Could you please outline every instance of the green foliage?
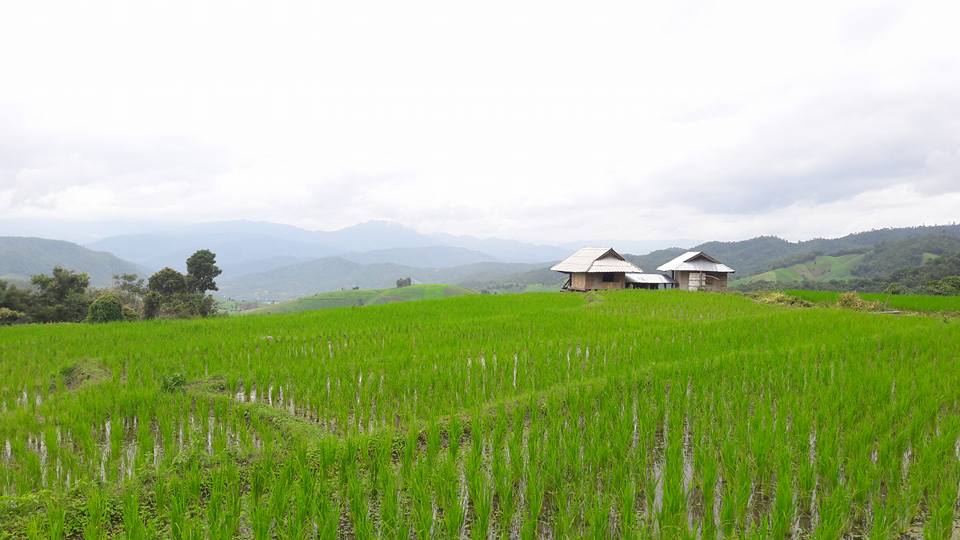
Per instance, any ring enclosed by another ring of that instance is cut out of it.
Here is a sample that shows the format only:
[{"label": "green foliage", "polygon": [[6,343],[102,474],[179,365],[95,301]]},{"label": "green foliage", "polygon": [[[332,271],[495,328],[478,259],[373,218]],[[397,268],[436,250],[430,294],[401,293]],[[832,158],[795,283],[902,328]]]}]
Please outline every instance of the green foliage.
[{"label": "green foliage", "polygon": [[143,319],[153,319],[159,316],[163,297],[162,297],[160,293],[156,291],[149,291],[144,295],[143,306]]},{"label": "green foliage", "polygon": [[0,325],[11,325],[20,322],[26,318],[26,315],[22,312],[13,310],[6,307],[0,307]]},{"label": "green foliage", "polygon": [[882,291],[886,294],[896,295],[907,294],[907,288],[902,285],[898,283],[892,283]]},{"label": "green foliage", "polygon": [[[735,260],[723,259],[738,270],[738,277],[731,285],[741,290],[765,290],[782,288],[786,285],[811,290],[842,290],[868,292],[881,292],[894,283],[900,284],[902,292],[945,294],[927,284],[951,275],[960,275],[960,227],[952,226],[942,228],[885,230],[883,234],[861,233],[859,242],[811,241],[826,248],[826,253],[820,250],[774,261],[768,271],[758,272],[737,265]],[[841,247],[852,248],[868,239],[878,242],[874,245],[865,245],[854,252],[837,251]]]},{"label": "green foliage", "polygon": [[151,276],[148,281],[148,288],[150,292],[155,292],[163,297],[167,297],[183,293],[187,291],[186,277],[179,272],[169,267],[165,267]]},{"label": "green foliage", "polygon": [[87,274],[74,272],[57,265],[53,270],[51,275],[39,274],[32,277],[31,282],[36,289],[29,310],[30,319],[37,322],[80,322],[86,318],[90,301],[87,291],[89,284],[89,278]]},{"label": "green foliage", "polygon": [[881,243],[870,250],[863,258],[857,266],[854,271],[857,276],[865,278],[878,278],[887,277],[904,269],[919,268],[928,263],[932,263],[937,257],[931,259],[931,255],[940,256],[960,253],[960,238],[953,236],[932,235],[928,237]]},{"label": "green foliage", "polygon": [[215,264],[215,255],[208,250],[199,250],[187,260],[188,274],[184,275],[169,267],[160,270],[149,278],[147,286],[148,291],[143,299],[143,315],[144,319],[163,318],[182,318],[203,317],[213,314],[216,310],[216,303],[212,297],[204,294],[208,290],[217,290],[214,278],[222,272]]},{"label": "green foliage", "polygon": [[194,293],[203,294],[209,291],[214,291],[218,290],[215,280],[222,272],[216,265],[215,254],[208,250],[205,249],[197,251],[187,259],[186,263],[187,269],[186,281],[187,291]]},{"label": "green foliage", "polygon": [[17,287],[3,280],[0,280],[0,306],[15,311],[25,312],[28,311],[32,300],[30,291],[26,289]]},{"label": "green foliage", "polygon": [[124,311],[124,307],[120,299],[116,296],[112,294],[103,294],[91,303],[88,312],[87,321],[95,323],[99,323],[125,320]]},{"label": "green foliage", "polygon": [[925,288],[932,294],[947,295],[960,295],[960,276],[948,276],[935,281],[928,282]]}]

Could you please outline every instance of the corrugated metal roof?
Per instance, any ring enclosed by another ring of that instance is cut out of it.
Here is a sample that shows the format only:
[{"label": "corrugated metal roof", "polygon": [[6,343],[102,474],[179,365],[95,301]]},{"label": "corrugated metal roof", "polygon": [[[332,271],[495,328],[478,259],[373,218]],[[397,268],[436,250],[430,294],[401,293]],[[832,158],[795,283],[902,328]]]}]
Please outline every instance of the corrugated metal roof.
[{"label": "corrugated metal roof", "polygon": [[635,283],[654,284],[673,284],[676,282],[669,277],[662,274],[654,273],[627,273],[625,276],[627,282]]},{"label": "corrugated metal roof", "polygon": [[612,248],[602,248],[588,247],[579,250],[563,261],[553,266],[550,270],[566,273],[617,273],[622,272],[639,273],[643,272],[638,267],[627,261]]},{"label": "corrugated metal roof", "polygon": [[658,267],[657,270],[664,271],[689,271],[708,272],[731,273],[736,272],[731,268],[703,252],[697,251],[689,251]]}]

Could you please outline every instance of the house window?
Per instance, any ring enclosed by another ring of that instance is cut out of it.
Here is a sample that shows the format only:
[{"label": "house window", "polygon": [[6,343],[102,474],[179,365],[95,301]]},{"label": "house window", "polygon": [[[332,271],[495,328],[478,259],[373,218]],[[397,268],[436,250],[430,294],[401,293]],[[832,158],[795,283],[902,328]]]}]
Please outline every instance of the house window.
[{"label": "house window", "polygon": [[615,280],[615,274],[613,273],[606,273],[602,274],[602,281],[607,283],[616,281]]}]

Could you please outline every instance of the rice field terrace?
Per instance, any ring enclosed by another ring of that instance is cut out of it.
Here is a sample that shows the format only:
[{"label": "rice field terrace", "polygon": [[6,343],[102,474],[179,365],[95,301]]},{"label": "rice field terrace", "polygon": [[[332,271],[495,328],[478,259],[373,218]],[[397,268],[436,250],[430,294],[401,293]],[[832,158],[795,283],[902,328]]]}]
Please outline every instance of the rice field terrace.
[{"label": "rice field terrace", "polygon": [[960,484],[960,319],[901,317],[834,309],[801,309],[759,304],[743,296],[673,291],[618,291],[600,294],[547,293],[506,296],[473,296],[353,309],[203,320],[0,327],[0,537],[22,538],[610,538],[949,538],[958,532],[958,488]]},{"label": "rice field terrace", "polygon": [[[878,302],[887,309],[931,313],[938,312],[960,314],[960,296],[916,295],[912,294],[898,295],[883,293],[856,293],[865,300],[873,302]],[[789,290],[785,293],[819,305],[831,305],[836,303],[839,297],[839,292],[829,291]]]}]

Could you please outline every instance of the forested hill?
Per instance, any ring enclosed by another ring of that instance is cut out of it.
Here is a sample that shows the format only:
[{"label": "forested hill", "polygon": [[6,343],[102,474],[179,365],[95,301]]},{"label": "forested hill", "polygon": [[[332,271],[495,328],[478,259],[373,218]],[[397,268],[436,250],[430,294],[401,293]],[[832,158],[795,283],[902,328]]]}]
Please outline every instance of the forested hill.
[{"label": "forested hill", "polygon": [[33,275],[50,272],[53,267],[59,265],[68,269],[89,274],[93,286],[108,286],[112,281],[112,275],[126,273],[144,274],[144,270],[135,264],[121,259],[109,253],[91,250],[70,242],[29,237],[0,237],[0,279],[10,279],[18,281],[26,281]]},{"label": "forested hill", "polygon": [[[960,239],[960,224],[952,225],[881,229],[857,233],[834,239],[814,239],[806,241],[792,242],[773,236],[763,236],[741,241],[727,242],[712,241],[695,246],[689,250],[705,251],[736,269],[739,278],[808,261],[819,255],[839,255],[853,253],[865,253],[886,244],[922,239],[939,238]],[[655,271],[656,267],[687,250],[679,248],[670,248],[643,255],[626,257],[646,271]],[[888,256],[903,248],[891,247],[882,258],[887,265],[892,264],[897,267],[893,269],[884,268],[885,273],[917,262],[903,258],[894,263]]]}]

